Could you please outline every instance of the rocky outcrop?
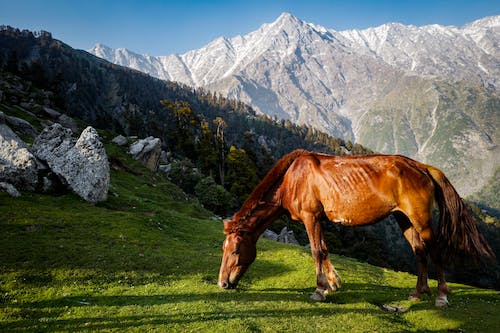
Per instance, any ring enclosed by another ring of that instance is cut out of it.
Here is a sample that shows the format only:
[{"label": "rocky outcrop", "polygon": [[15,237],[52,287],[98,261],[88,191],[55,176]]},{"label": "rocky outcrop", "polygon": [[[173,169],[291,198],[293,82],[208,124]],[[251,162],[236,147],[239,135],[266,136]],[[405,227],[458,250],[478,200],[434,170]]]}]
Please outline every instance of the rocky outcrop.
[{"label": "rocky outcrop", "polygon": [[118,145],[118,146],[122,146],[128,143],[128,142],[127,138],[122,135],[119,135],[112,139],[112,142]]},{"label": "rocky outcrop", "polygon": [[0,182],[0,191],[3,191],[7,192],[10,196],[15,197],[20,197],[21,195],[20,193],[12,184],[4,182]]},{"label": "rocky outcrop", "polygon": [[17,117],[5,115],[5,123],[15,130],[17,130],[20,135],[24,135],[33,138],[37,136],[38,135],[38,131],[27,121],[23,119]]},{"label": "rocky outcrop", "polygon": [[294,233],[291,229],[290,231],[286,226],[280,231],[279,235],[273,231],[269,229],[265,230],[262,236],[267,239],[283,243],[290,244],[300,245],[296,238],[295,239]]},{"label": "rocky outcrop", "polygon": [[284,226],[277,238],[277,241],[280,242],[288,244],[292,244],[299,245],[299,243],[296,239],[292,230],[288,230],[288,228]]},{"label": "rocky outcrop", "polygon": [[83,131],[77,141],[73,140],[71,130],[63,127],[56,123],[49,127],[45,128],[42,132],[36,139],[33,145],[34,154],[40,159],[46,162],[53,172],[57,174],[62,180],[66,184],[76,193],[88,202],[95,203],[106,200],[109,187],[109,165],[105,150],[103,145],[99,139],[99,135],[94,128],[88,127]]},{"label": "rocky outcrop", "polygon": [[158,138],[153,138],[152,136],[144,139],[139,140],[133,143],[130,147],[129,152],[135,160],[139,160],[143,164],[149,169],[153,171],[157,171],[159,165],[161,154],[161,140]]},{"label": "rocky outcrop", "polygon": [[36,187],[38,182],[38,164],[34,155],[29,151],[28,147],[5,123],[5,115],[0,111],[0,182],[4,182],[13,185],[21,190],[33,191]]}]

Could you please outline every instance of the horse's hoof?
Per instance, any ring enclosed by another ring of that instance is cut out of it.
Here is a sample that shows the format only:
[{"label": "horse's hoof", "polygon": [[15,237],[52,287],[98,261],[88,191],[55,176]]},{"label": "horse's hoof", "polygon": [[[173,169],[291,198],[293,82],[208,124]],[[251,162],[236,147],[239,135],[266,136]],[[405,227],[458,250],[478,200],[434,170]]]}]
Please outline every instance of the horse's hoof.
[{"label": "horse's hoof", "polygon": [[317,290],[309,297],[314,301],[316,301],[320,302],[325,300],[326,298],[323,293]]},{"label": "horse's hoof", "polygon": [[449,303],[447,299],[446,294],[445,296],[441,296],[436,298],[435,302],[435,306],[439,308],[447,308],[449,305]]}]

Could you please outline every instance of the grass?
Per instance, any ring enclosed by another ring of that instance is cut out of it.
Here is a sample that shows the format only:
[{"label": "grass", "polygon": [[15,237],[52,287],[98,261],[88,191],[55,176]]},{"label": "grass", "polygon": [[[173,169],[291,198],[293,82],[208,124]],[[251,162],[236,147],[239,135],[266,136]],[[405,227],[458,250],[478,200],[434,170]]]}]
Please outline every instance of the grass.
[{"label": "grass", "polygon": [[[186,199],[185,195],[163,177],[151,173],[126,157],[122,151],[111,145],[106,147],[113,166],[109,200],[94,207],[72,194],[58,196],[25,193],[15,200],[0,192],[0,332],[201,332],[403,332],[497,332],[500,297],[497,291],[480,289],[458,284],[450,284],[455,293],[450,296],[451,306],[447,309],[436,309],[433,297],[417,302],[405,301],[409,292],[415,285],[416,277],[406,273],[390,271],[341,256],[333,256],[333,261],[344,282],[343,288],[321,304],[308,299],[315,286],[313,261],[308,251],[300,247],[259,240],[257,259],[242,280],[238,290],[222,291],[216,285],[223,237],[222,223],[214,218],[197,203]],[[406,310],[394,313],[380,310],[383,303]],[[431,280],[431,287],[435,289],[437,283]]]}]

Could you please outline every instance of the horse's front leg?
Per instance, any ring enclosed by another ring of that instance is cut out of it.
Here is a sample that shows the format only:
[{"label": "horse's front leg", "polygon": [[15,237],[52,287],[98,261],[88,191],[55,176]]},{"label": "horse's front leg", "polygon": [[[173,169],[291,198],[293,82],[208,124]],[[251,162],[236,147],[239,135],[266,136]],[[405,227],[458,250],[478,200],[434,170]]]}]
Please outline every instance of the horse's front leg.
[{"label": "horse's front leg", "polygon": [[324,235],[319,220],[311,216],[309,219],[305,219],[304,223],[309,237],[311,247],[311,251],[315,264],[316,269],[317,285],[315,292],[311,295],[311,299],[318,301],[324,301],[327,294],[336,291],[341,285],[341,281],[336,271],[330,261],[328,253],[328,249],[324,241]]}]

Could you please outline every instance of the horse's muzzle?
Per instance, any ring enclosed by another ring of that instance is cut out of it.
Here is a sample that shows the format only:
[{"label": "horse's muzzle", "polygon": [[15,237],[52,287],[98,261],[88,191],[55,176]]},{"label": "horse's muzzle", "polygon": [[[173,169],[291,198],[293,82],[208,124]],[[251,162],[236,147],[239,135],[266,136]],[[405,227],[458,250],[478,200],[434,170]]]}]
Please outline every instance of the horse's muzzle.
[{"label": "horse's muzzle", "polygon": [[220,288],[225,289],[232,289],[236,288],[236,284],[233,284],[226,281],[219,281],[218,285],[219,285]]}]

